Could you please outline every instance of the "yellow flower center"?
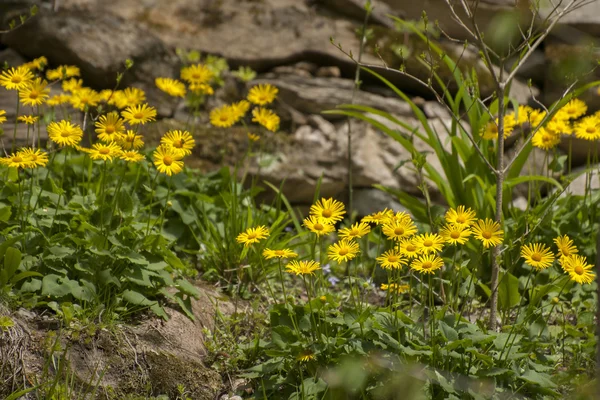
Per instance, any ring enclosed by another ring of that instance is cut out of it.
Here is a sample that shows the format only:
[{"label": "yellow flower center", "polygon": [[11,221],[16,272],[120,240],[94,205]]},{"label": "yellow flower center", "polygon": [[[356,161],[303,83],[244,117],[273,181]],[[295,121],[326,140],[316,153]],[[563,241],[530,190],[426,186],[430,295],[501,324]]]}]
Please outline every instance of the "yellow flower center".
[{"label": "yellow flower center", "polygon": [[412,244],[408,244],[406,247],[406,251],[411,252],[417,251],[416,250],[416,246]]},{"label": "yellow flower center", "polygon": [[429,269],[433,266],[432,262],[428,261],[426,261],[422,263],[422,268],[425,269]]},{"label": "yellow flower center", "polygon": [[457,216],[456,221],[457,223],[464,224],[466,221],[465,217],[461,215],[459,216]]},{"label": "yellow flower center", "polygon": [[115,132],[115,128],[112,126],[110,125],[105,128],[105,131],[107,134],[111,134]]},{"label": "yellow flower center", "polygon": [[62,131],[60,135],[60,136],[64,138],[68,138],[70,136],[70,132],[66,131]]},{"label": "yellow flower center", "polygon": [[349,250],[347,248],[343,248],[339,250],[339,255],[343,256],[349,253]]},{"label": "yellow flower center", "polygon": [[101,148],[99,151],[100,154],[106,155],[110,154],[110,149],[108,148]]},{"label": "yellow flower center", "polygon": [[573,268],[573,271],[579,275],[583,275],[584,274],[584,270],[582,266],[580,265],[578,265]]},{"label": "yellow flower center", "polygon": [[482,234],[481,234],[484,239],[490,239],[492,237],[492,233],[489,231],[483,231]]},{"label": "yellow flower center", "polygon": [[399,257],[395,255],[390,255],[388,258],[388,262],[393,263],[397,262],[399,259]]},{"label": "yellow flower center", "polygon": [[569,257],[571,255],[569,249],[567,248],[563,248],[564,249],[561,249],[562,254],[564,255],[562,256]]},{"label": "yellow flower center", "polygon": [[450,237],[453,239],[458,239],[460,237],[460,233],[457,231],[453,231],[452,233],[451,231]]},{"label": "yellow flower center", "polygon": [[38,160],[38,156],[35,154],[30,154],[30,159],[33,163],[34,162]]},{"label": "yellow flower center", "polygon": [[184,140],[182,139],[178,140],[175,140],[173,143],[174,147],[178,148],[182,148],[184,144]]},{"label": "yellow flower center", "polygon": [[248,233],[247,236],[248,239],[253,240],[251,239],[255,239],[257,238],[257,234],[253,232],[252,233]]},{"label": "yellow flower center", "polygon": [[12,162],[17,163],[21,163],[23,161],[22,157],[18,156],[16,156],[12,158]]},{"label": "yellow flower center", "polygon": [[429,239],[426,239],[423,243],[423,244],[425,247],[429,247],[433,246],[433,241]]},{"label": "yellow flower center", "polygon": [[166,166],[170,166],[173,162],[173,160],[171,156],[166,155],[166,156],[163,157],[163,162]]},{"label": "yellow flower center", "polygon": [[142,112],[138,112],[133,115],[133,117],[136,119],[141,119],[145,116],[144,115]]},{"label": "yellow flower center", "polygon": [[322,217],[326,218],[330,218],[332,216],[333,212],[329,209],[324,209],[322,212]]},{"label": "yellow flower center", "polygon": [[31,93],[30,91],[29,98],[33,100],[37,99],[39,95],[38,94],[37,92],[32,91]]},{"label": "yellow flower center", "polygon": [[18,84],[22,82],[22,78],[19,76],[15,75],[11,77],[11,82],[15,84]]},{"label": "yellow flower center", "polygon": [[278,256],[282,256],[284,255],[284,251],[280,250],[277,250],[273,253]]},{"label": "yellow flower center", "polygon": [[540,253],[539,253],[536,252],[531,255],[531,259],[536,262],[540,262],[542,259],[542,257]]},{"label": "yellow flower center", "polygon": [[569,108],[565,111],[569,114],[574,114],[576,113],[576,109],[574,108]]},{"label": "yellow flower center", "polygon": [[358,236],[360,232],[359,231],[358,229],[354,228],[350,231],[349,235],[352,236]]},{"label": "yellow flower center", "polygon": [[403,235],[405,231],[404,228],[400,227],[398,227],[394,229],[394,234],[397,235]]},{"label": "yellow flower center", "polygon": [[192,74],[192,78],[195,80],[199,80],[201,77],[202,76],[198,73],[194,73],[196,74]]},{"label": "yellow flower center", "polygon": [[313,227],[315,230],[320,231],[324,229],[324,226],[322,225],[323,224],[317,223],[313,225]]},{"label": "yellow flower center", "polygon": [[224,114],[222,114],[219,116],[219,120],[223,122],[227,121],[228,119],[228,115]]},{"label": "yellow flower center", "polygon": [[586,127],[586,132],[592,134],[590,133],[595,133],[596,131],[597,130],[593,127],[588,127],[587,129]]}]

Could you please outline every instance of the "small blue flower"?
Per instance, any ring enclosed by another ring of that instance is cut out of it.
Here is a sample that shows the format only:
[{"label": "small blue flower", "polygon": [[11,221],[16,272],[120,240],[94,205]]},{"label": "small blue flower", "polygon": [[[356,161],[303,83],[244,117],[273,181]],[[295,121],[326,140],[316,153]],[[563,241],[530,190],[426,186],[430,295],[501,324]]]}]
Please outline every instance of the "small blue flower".
[{"label": "small blue flower", "polygon": [[322,272],[326,275],[331,273],[331,267],[329,263],[328,263],[322,266]]},{"label": "small blue flower", "polygon": [[337,277],[333,276],[331,276],[328,278],[327,279],[332,286],[334,286],[340,281]]}]

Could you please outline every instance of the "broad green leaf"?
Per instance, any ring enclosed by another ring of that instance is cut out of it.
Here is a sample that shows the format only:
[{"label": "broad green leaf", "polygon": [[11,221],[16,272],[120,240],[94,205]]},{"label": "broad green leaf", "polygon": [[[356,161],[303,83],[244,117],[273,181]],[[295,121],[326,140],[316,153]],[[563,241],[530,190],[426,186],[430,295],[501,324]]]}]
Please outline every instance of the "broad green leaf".
[{"label": "broad green leaf", "polygon": [[501,309],[507,310],[518,305],[521,301],[521,297],[519,291],[519,282],[518,278],[508,272],[503,274],[500,278],[500,283],[498,287],[498,298],[499,304]]}]

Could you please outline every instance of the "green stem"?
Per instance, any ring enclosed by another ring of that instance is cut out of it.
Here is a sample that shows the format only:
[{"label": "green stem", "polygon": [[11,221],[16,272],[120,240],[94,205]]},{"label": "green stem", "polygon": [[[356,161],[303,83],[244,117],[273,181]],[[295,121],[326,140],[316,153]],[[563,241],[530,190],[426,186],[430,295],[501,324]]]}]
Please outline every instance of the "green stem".
[{"label": "green stem", "polygon": [[[152,203],[153,202],[156,185],[157,180],[159,173],[158,169],[152,182],[151,189],[150,203]],[[148,236],[150,228],[150,223],[152,214],[152,210],[150,207],[149,212],[145,236]]]},{"label": "green stem", "polygon": [[18,124],[19,110],[20,104],[18,91],[17,94],[17,101],[16,108],[15,123],[14,127],[12,144],[11,149],[11,153],[15,151],[16,143],[17,126]]}]

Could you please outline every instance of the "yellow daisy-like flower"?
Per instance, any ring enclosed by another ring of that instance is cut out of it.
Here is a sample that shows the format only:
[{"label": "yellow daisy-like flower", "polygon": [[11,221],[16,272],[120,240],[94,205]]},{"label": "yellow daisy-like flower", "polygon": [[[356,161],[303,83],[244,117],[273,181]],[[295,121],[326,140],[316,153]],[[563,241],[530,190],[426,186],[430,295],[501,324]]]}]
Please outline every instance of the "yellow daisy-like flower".
[{"label": "yellow daisy-like flower", "polygon": [[248,132],[247,135],[248,139],[252,142],[256,142],[261,139],[259,135]]},{"label": "yellow daisy-like flower", "polygon": [[278,130],[280,122],[280,118],[272,111],[268,109],[262,108],[256,108],[252,110],[253,119],[252,117],[252,122],[256,122],[264,127],[268,130],[274,132]]},{"label": "yellow daisy-like flower", "polygon": [[36,69],[40,71],[44,69],[48,64],[48,61],[46,57],[42,56],[40,57],[35,59],[25,64],[22,65],[32,70]]},{"label": "yellow daisy-like flower", "polygon": [[143,105],[133,106],[128,107],[122,113],[123,118],[131,125],[142,124],[142,125],[155,120],[157,113],[155,108],[150,106],[147,104],[141,104]]},{"label": "yellow daisy-like flower", "polygon": [[577,255],[572,255],[565,259],[565,270],[569,275],[571,280],[581,284],[588,284],[593,282],[595,278],[594,274],[589,271],[594,267],[586,262],[586,257],[581,256]]},{"label": "yellow daisy-like flower", "polygon": [[572,128],[567,120],[558,119],[554,116],[544,127],[548,132],[557,136],[560,137],[561,134],[568,134],[568,135],[572,133]]},{"label": "yellow daisy-like flower", "polygon": [[36,124],[34,123],[37,122],[39,118],[39,116],[26,115],[22,115],[17,118],[18,121],[30,125]]},{"label": "yellow daisy-like flower", "polygon": [[409,237],[413,235],[418,231],[415,225],[412,220],[408,219],[402,219],[400,220],[392,219],[388,222],[384,224],[383,223],[382,232],[388,239],[396,241]]},{"label": "yellow daisy-like flower", "polygon": [[519,105],[516,114],[516,121],[517,125],[522,125],[531,121],[531,115],[534,110],[532,107],[525,105]]},{"label": "yellow daisy-like flower", "polygon": [[109,104],[114,103],[119,109],[123,109],[129,107],[133,107],[138,106],[142,104],[146,101],[146,95],[144,91],[139,88],[131,87],[125,89],[121,91],[114,91],[113,96],[114,100],[109,102]]},{"label": "yellow daisy-like flower", "polygon": [[232,126],[236,121],[236,113],[229,104],[224,106],[211,110],[209,116],[211,124],[217,127],[221,127],[226,128]]},{"label": "yellow daisy-like flower", "polygon": [[567,119],[576,119],[580,117],[586,113],[588,107],[587,107],[586,103],[579,99],[573,99],[570,101],[557,112],[557,117]]},{"label": "yellow daisy-like flower", "polygon": [[469,228],[454,224],[449,224],[440,229],[440,235],[446,243],[449,243],[455,245],[459,244],[463,244],[467,242],[472,232]]},{"label": "yellow daisy-like flower", "polygon": [[171,148],[161,145],[154,151],[153,156],[154,164],[159,172],[164,173],[169,176],[180,173],[183,169],[184,164],[181,160],[182,156],[173,151]]},{"label": "yellow daisy-like flower", "polygon": [[405,284],[389,283],[391,284],[381,284],[381,289],[384,291],[394,292],[398,294],[402,294],[406,292],[410,289],[410,286]]},{"label": "yellow daisy-like flower", "polygon": [[371,230],[370,226],[365,222],[359,222],[361,223],[356,223],[351,226],[347,228],[343,228],[339,230],[339,237],[344,238],[355,239],[360,238],[368,234]]},{"label": "yellow daisy-like flower", "polygon": [[11,68],[5,71],[0,74],[0,86],[4,87],[8,90],[17,90],[19,91],[25,89],[29,82],[33,80],[34,76],[28,68],[23,66],[15,68]]},{"label": "yellow daisy-like flower", "polygon": [[573,239],[572,241],[567,235],[563,235],[553,239],[554,243],[557,245],[559,252],[558,256],[560,256],[561,266],[564,269],[563,259],[571,256],[579,252],[577,248],[573,243]]},{"label": "yellow daisy-like flower", "polygon": [[407,212],[403,211],[399,211],[394,214],[393,215],[391,219],[394,221],[399,221],[397,222],[406,221],[410,221],[412,220],[410,215]]},{"label": "yellow daisy-like flower", "polygon": [[50,89],[47,88],[48,82],[40,78],[36,78],[36,79],[29,82],[27,84],[23,89],[19,91],[19,96],[21,103],[25,105],[36,106],[43,104],[49,96]]},{"label": "yellow daisy-like flower", "polygon": [[426,254],[420,256],[412,261],[410,268],[418,272],[432,274],[437,270],[443,267],[443,260],[438,256],[434,254]]},{"label": "yellow daisy-like flower", "polygon": [[236,239],[237,242],[246,245],[244,246],[249,246],[262,240],[269,236],[269,229],[265,226],[259,226],[254,228],[249,228],[244,232],[239,234]]},{"label": "yellow daisy-like flower", "polygon": [[343,219],[344,214],[346,213],[345,208],[343,203],[332,198],[327,199],[323,197],[310,207],[310,214],[323,219],[326,223],[333,224]]},{"label": "yellow daisy-like flower", "polygon": [[403,258],[400,252],[396,249],[392,249],[383,253],[383,254],[376,258],[376,260],[383,269],[397,269],[402,268],[402,266],[407,264],[407,260]]},{"label": "yellow daisy-like flower", "polygon": [[236,122],[243,118],[249,109],[250,108],[250,104],[247,100],[242,100],[240,101],[231,105],[231,109],[234,115],[235,121]]},{"label": "yellow daisy-like flower", "polygon": [[39,149],[25,148],[16,153],[28,162],[27,168],[35,168],[41,166],[46,166],[48,162],[48,154]]},{"label": "yellow daisy-like flower", "polygon": [[353,240],[345,238],[336,243],[330,245],[328,249],[328,257],[340,263],[349,261],[356,257],[359,252],[359,245]]},{"label": "yellow daisy-like flower", "polygon": [[536,147],[540,148],[544,150],[549,150],[557,146],[560,142],[560,136],[556,135],[541,127],[533,136],[532,141],[532,145]]},{"label": "yellow daisy-like flower", "polygon": [[59,80],[65,78],[76,77],[80,76],[80,71],[77,66],[67,65],[62,65],[57,68],[46,72],[46,76],[48,80]]},{"label": "yellow daisy-like flower", "polygon": [[90,157],[92,160],[96,160],[111,161],[115,158],[119,157],[123,151],[116,143],[112,142],[107,144],[105,143],[95,143],[89,151]]},{"label": "yellow daisy-like flower", "polygon": [[121,137],[118,143],[124,150],[130,150],[134,149],[137,150],[141,149],[144,145],[143,137],[137,134],[132,130],[127,130],[126,134]]},{"label": "yellow daisy-like flower", "polygon": [[278,258],[285,258],[287,259],[294,258],[298,257],[298,254],[290,249],[281,249],[275,250],[266,248],[263,252],[263,256],[267,259]]},{"label": "yellow daisy-like flower", "polygon": [[69,79],[62,82],[62,87],[63,91],[68,92],[75,92],[83,88],[83,80],[74,78]]},{"label": "yellow daisy-like flower", "polygon": [[314,271],[321,270],[320,263],[312,260],[304,261],[298,261],[294,260],[286,265],[286,271],[293,274],[298,275],[314,275]]},{"label": "yellow daisy-like flower", "polygon": [[1,124],[7,121],[6,115],[6,111],[4,110],[0,110],[0,124]]},{"label": "yellow daisy-like flower", "polygon": [[313,352],[309,350],[305,350],[297,356],[297,360],[301,362],[308,362],[314,360],[315,360],[315,356]]},{"label": "yellow daisy-like flower", "polygon": [[386,223],[392,218],[394,217],[394,213],[393,211],[386,208],[383,210],[364,217],[362,220],[363,222],[372,223],[379,225]]},{"label": "yellow daisy-like flower", "polygon": [[421,252],[419,247],[415,243],[413,239],[409,238],[400,241],[396,247],[400,253],[402,255],[410,259],[417,257]]},{"label": "yellow daisy-like flower", "polygon": [[526,263],[532,267],[538,270],[544,269],[548,267],[552,264],[554,260],[554,256],[550,250],[545,244],[536,243],[532,244],[524,245],[521,249],[521,257],[525,259]]},{"label": "yellow daisy-like flower", "polygon": [[576,124],[574,129],[575,135],[578,138],[592,141],[600,139],[600,119],[595,116],[589,116],[584,118]]},{"label": "yellow daisy-like flower", "polygon": [[83,111],[87,108],[96,107],[101,100],[99,93],[92,89],[84,87],[78,90],[74,91],[70,97],[69,101],[73,107]]},{"label": "yellow daisy-like flower", "polygon": [[112,101],[114,97],[115,91],[114,91],[110,89],[105,89],[100,92],[99,95],[102,102],[112,102]]},{"label": "yellow daisy-like flower", "polygon": [[335,231],[335,227],[325,219],[315,216],[310,216],[304,219],[303,225],[318,236],[326,235],[334,231]]},{"label": "yellow daisy-like flower", "polygon": [[68,121],[63,120],[59,122],[53,122],[49,123],[47,129],[50,140],[51,140],[61,146],[73,146],[78,145],[81,140],[82,140],[83,132],[79,126],[73,124]]},{"label": "yellow daisy-like flower", "polygon": [[164,78],[160,77],[155,79],[155,83],[158,88],[162,91],[174,97],[184,97],[186,93],[186,89],[185,85],[181,82],[177,80],[169,78]]},{"label": "yellow daisy-like flower", "polygon": [[278,88],[270,84],[260,84],[255,86],[250,89],[248,94],[247,99],[251,102],[258,105],[264,105],[272,103],[275,99],[278,93]]},{"label": "yellow daisy-like flower", "polygon": [[166,133],[161,139],[161,144],[172,148],[173,151],[183,157],[191,154],[193,149],[195,145],[195,142],[190,133],[186,131],[175,130],[171,130]]},{"label": "yellow daisy-like flower", "polygon": [[210,85],[202,83],[196,84],[194,83],[189,85],[189,90],[195,94],[200,95],[212,95],[214,94],[214,90]]},{"label": "yellow daisy-like flower", "polygon": [[180,74],[181,79],[188,82],[193,85],[207,84],[213,79],[214,75],[212,71],[205,65],[201,64],[196,64],[186,67],[182,68]]},{"label": "yellow daisy-like flower", "polygon": [[[496,118],[495,121],[489,121],[483,129],[481,134],[483,138],[487,140],[496,139],[498,136],[498,118]],[[514,115],[509,115],[504,116],[504,137],[507,138],[511,134],[514,129],[516,122]]]},{"label": "yellow daisy-like flower", "polygon": [[473,225],[472,230],[474,237],[482,242],[485,248],[494,247],[502,243],[504,231],[500,229],[500,224],[488,218],[484,220],[480,219]]},{"label": "yellow daisy-like flower", "polygon": [[475,222],[476,218],[476,213],[470,208],[468,208],[463,205],[460,205],[455,209],[452,208],[447,211],[445,215],[445,219],[447,223],[457,225],[465,228],[471,226]]},{"label": "yellow daisy-like flower", "polygon": [[50,97],[47,101],[46,105],[53,107],[68,103],[70,102],[70,96],[69,96],[65,94],[60,94]]},{"label": "yellow daisy-like flower", "polygon": [[98,135],[98,139],[104,142],[110,143],[111,142],[117,142],[122,139],[125,133],[124,119],[121,118],[118,113],[113,111],[105,115],[100,116],[95,123],[95,131]]},{"label": "yellow daisy-like flower", "polygon": [[6,167],[15,168],[25,168],[29,167],[30,163],[30,161],[22,155],[18,153],[14,153],[6,157],[5,156],[2,160],[2,164],[8,166]]},{"label": "yellow daisy-like flower", "polygon": [[427,233],[416,236],[413,241],[422,254],[426,254],[440,252],[442,251],[445,240],[439,235],[435,233]]},{"label": "yellow daisy-like flower", "polygon": [[119,158],[128,162],[136,163],[141,161],[145,159],[144,155],[140,154],[137,150],[125,150],[127,151],[122,151]]}]

